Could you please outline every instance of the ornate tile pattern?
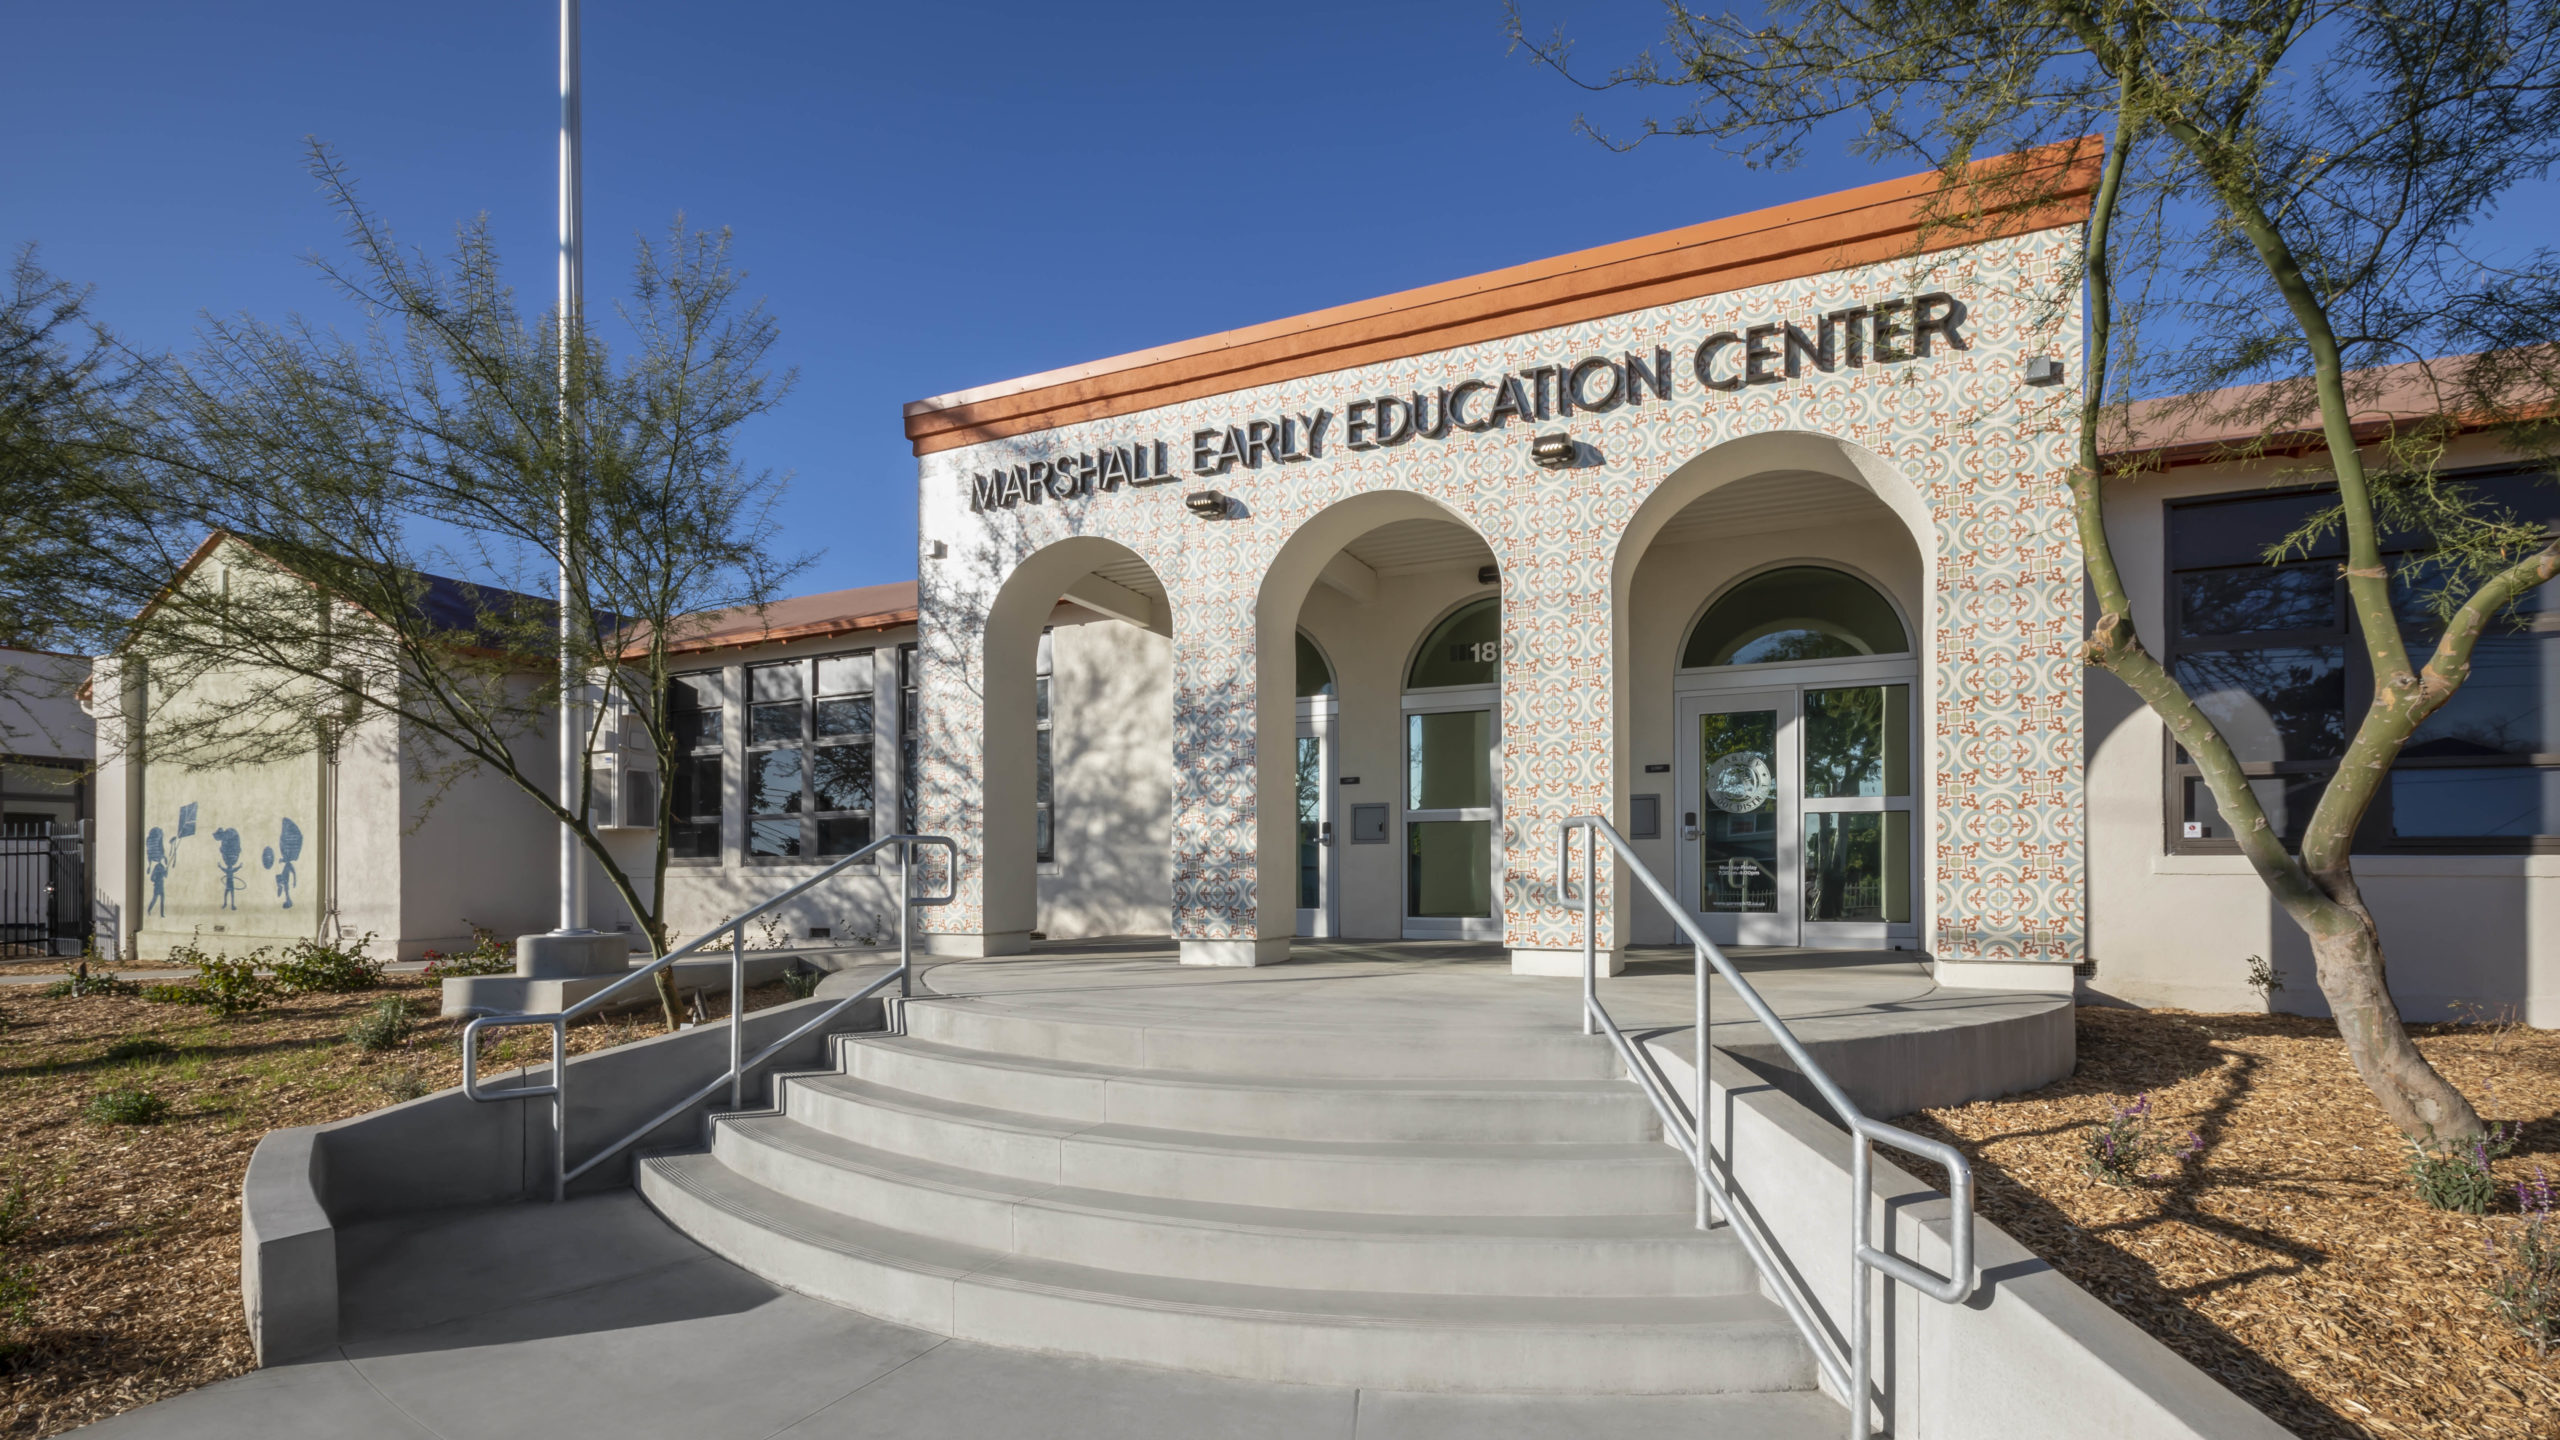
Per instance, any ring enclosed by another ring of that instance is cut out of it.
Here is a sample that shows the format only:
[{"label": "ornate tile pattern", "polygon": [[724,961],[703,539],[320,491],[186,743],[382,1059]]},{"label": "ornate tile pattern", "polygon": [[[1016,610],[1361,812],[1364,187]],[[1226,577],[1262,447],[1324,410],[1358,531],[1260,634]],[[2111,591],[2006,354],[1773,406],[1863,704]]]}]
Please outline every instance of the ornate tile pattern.
[{"label": "ornate tile pattern", "polygon": [[[1281,543],[1324,507],[1372,490],[1428,495],[1473,526],[1494,552],[1504,577],[1504,926],[1512,947],[1576,947],[1576,917],[1554,895],[1555,822],[1610,806],[1612,787],[1611,569],[1620,536],[1640,505],[1689,461],[1735,438],[1783,431],[1827,436],[1865,450],[1922,499],[1935,530],[1929,683],[1929,947],[1939,958],[2073,961],[2084,952],[2079,554],[2066,488],[2072,389],[2022,384],[2027,356],[2075,354],[2081,316],[2066,284],[2078,232],[2057,229],[1929,257],[1923,276],[1907,264],[1860,267],[930,455],[920,461],[922,535],[949,543],[949,558],[922,562],[923,826],[961,841],[960,903],[925,914],[931,930],[978,931],[979,627],[1007,577],[1029,556],[1069,535],[1104,536],[1153,566],[1171,601],[1175,674],[1174,918],[1178,936],[1239,939],[1257,933],[1253,603]],[[1344,402],[1656,346],[1670,350],[1678,377],[1671,399],[1577,414],[1564,423],[1603,463],[1551,473],[1528,464],[1521,424],[1355,453],[1340,443]],[[1689,359],[1708,334],[1936,289],[1965,299],[1964,348],[1905,363],[1842,368],[1730,394],[1704,390]],[[1176,483],[972,512],[971,473],[1161,437],[1174,452]],[[1321,408],[1336,415],[1319,457],[1190,481],[1186,440],[1194,428]],[[1182,494],[1202,483],[1241,499],[1245,518],[1208,523],[1182,510]]]}]

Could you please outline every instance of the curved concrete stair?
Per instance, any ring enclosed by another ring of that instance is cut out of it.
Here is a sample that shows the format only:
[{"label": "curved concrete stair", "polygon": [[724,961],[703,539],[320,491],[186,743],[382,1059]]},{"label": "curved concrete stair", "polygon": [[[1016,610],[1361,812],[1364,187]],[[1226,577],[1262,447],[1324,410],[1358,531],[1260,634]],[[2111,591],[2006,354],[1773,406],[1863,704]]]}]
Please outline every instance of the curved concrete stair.
[{"label": "curved concrete stair", "polygon": [[1283,1382],[1416,1390],[1480,1389],[1516,1393],[1662,1394],[1805,1389],[1813,1383],[1813,1362],[1776,1306],[1756,1294],[1670,1297],[1451,1296],[1244,1286],[1096,1270],[923,1239],[775,1194],[704,1155],[655,1157],[643,1171],[642,1192],[671,1222],[737,1264],[808,1294],[929,1331],[985,1342]]},{"label": "curved concrete stair", "polygon": [[1729,1233],[1692,1229],[1693,1178],[1598,1041],[1534,1030],[1243,1028],[1225,1016],[1205,1025],[1088,993],[1048,1014],[925,997],[903,1007],[908,1034],[840,1040],[835,1071],[778,1078],[775,1110],[716,1117],[708,1151],[646,1158],[637,1170],[640,1193],[672,1223],[715,1252],[780,1285],[904,1324],[984,1342],[1265,1380],[1431,1392],[1679,1394],[1806,1390],[1815,1364]]},{"label": "curved concrete stair", "polygon": [[1757,1280],[1739,1247],[1702,1238],[1687,1215],[1554,1216],[1365,1214],[1191,1201],[1017,1181],[897,1155],[822,1132],[778,1114],[726,1116],[714,1136],[713,1156],[736,1173],[784,1197],[934,1239],[1089,1267],[1240,1284],[1463,1294],[1698,1295],[1750,1289]]}]

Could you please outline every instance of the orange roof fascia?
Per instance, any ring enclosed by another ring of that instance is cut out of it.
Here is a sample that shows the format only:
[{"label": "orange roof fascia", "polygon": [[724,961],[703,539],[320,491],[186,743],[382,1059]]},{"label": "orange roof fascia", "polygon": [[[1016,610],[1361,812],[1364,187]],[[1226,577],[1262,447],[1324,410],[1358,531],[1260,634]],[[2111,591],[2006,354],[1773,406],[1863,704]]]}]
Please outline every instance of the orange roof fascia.
[{"label": "orange roof fascia", "polygon": [[[741,631],[710,635],[669,645],[667,654],[696,654],[804,639],[826,638],[874,630],[890,629],[918,622],[919,609],[910,608],[837,618],[750,633]],[[646,644],[625,648],[626,659],[647,654]]]},{"label": "orange roof fascia", "polygon": [[918,456],[1201,398],[1845,268],[2078,223],[2097,182],[2101,142],[2087,138],[1975,163],[1973,174],[2011,166],[2024,178],[2057,171],[2060,184],[2031,203],[1995,212],[1972,224],[1927,231],[1929,201],[1949,188],[1933,171],[1400,293],[910,403],[905,408],[906,432]]}]

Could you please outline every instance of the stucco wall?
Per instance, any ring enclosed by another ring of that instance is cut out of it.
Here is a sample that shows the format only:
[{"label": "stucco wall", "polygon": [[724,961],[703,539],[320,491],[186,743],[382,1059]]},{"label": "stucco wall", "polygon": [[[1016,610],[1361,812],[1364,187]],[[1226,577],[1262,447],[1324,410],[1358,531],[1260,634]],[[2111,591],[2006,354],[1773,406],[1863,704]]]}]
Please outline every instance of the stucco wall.
[{"label": "stucco wall", "polygon": [[[1039,868],[1037,916],[1042,933],[1058,938],[1118,934],[1165,935],[1171,931],[1172,860],[1170,848],[1173,724],[1170,638],[1123,621],[1104,619],[1053,626],[1051,699],[1056,864]],[[1083,612],[1062,606],[1061,621]]]},{"label": "stucco wall", "polygon": [[88,659],[0,647],[0,753],[32,757],[89,760],[95,753],[94,722],[78,701],[76,689],[91,668]]},{"label": "stucco wall", "polygon": [[[2274,1009],[2325,1015],[2308,946],[2237,855],[2170,855],[2165,838],[2164,731],[2157,718],[2113,676],[2091,673],[2087,717],[2092,990],[2136,1003],[2223,1011],[2263,1009],[2264,1000],[2246,984],[2248,956],[2271,959],[2284,986]],[[2486,1016],[2504,1010],[2539,1026],[2560,1026],[2560,855],[2391,855],[2357,856],[2354,871],[2383,931],[2394,996],[2412,1019],[2454,1018],[2465,1005]],[[2165,637],[2165,502],[2317,478],[2296,468],[2223,466],[2192,467],[2114,487],[2107,503],[2109,527],[2142,635],[2156,651]],[[2491,463],[2498,453],[2474,442],[2448,456],[2448,466]]]}]

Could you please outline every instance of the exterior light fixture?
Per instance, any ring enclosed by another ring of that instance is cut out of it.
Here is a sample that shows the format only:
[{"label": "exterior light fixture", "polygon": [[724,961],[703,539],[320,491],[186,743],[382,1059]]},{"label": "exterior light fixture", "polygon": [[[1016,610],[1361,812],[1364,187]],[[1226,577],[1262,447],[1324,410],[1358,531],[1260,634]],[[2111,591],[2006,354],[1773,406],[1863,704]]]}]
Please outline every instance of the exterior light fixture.
[{"label": "exterior light fixture", "polygon": [[1576,450],[1575,443],[1568,433],[1558,432],[1536,436],[1531,440],[1530,451],[1532,460],[1541,467],[1552,469],[1567,468],[1573,464]]},{"label": "exterior light fixture", "polygon": [[938,539],[929,543],[928,558],[939,560],[947,557],[947,543]]},{"label": "exterior light fixture", "polygon": [[1479,584],[1497,584],[1499,575],[1498,566],[1489,564],[1480,567],[1477,573],[1477,580]]},{"label": "exterior light fixture", "polygon": [[2025,383],[2031,386],[2054,386],[2064,382],[2064,366],[2060,359],[2048,356],[2031,357],[2026,363],[2024,375]]},{"label": "exterior light fixture", "polygon": [[1188,511],[1207,519],[1225,518],[1230,512],[1230,499],[1216,490],[1201,490],[1186,495],[1183,503]]}]

